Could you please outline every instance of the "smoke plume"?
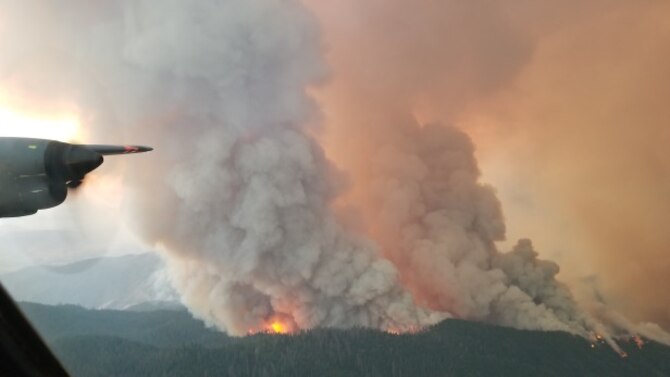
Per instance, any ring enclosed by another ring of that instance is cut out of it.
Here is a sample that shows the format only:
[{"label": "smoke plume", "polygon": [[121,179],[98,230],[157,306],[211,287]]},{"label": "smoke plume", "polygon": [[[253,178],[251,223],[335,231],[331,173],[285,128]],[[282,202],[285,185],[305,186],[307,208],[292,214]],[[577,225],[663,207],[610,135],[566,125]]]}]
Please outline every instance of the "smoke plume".
[{"label": "smoke plume", "polygon": [[522,240],[508,253],[499,252],[495,243],[505,238],[505,226],[500,203],[493,188],[482,183],[472,140],[454,124],[475,105],[499,93],[517,78],[534,51],[534,38],[511,26],[500,3],[488,1],[463,4],[420,1],[409,10],[406,2],[311,4],[312,11],[297,0],[149,0],[109,2],[72,1],[56,6],[43,1],[3,1],[0,42],[7,57],[0,64],[3,85],[39,104],[52,98],[75,104],[80,117],[87,122],[87,139],[114,142],[110,135],[154,145],[157,151],[128,168],[126,198],[128,219],[147,242],[157,245],[167,261],[173,284],[194,315],[235,336],[269,329],[275,321],[292,330],[326,327],[368,326],[389,331],[411,331],[453,316],[528,329],[559,330],[586,336],[626,329],[663,340],[661,329],[637,326],[602,307],[586,310],[557,279],[558,264],[540,259],[529,240]]},{"label": "smoke plume", "polygon": [[[616,308],[640,320],[654,320],[668,325],[668,298],[657,294],[657,283],[666,281],[668,261],[662,227],[667,202],[660,193],[667,188],[668,161],[660,151],[667,140],[667,108],[658,101],[668,86],[662,63],[667,61],[667,22],[660,15],[669,13],[663,2],[563,2],[559,4],[536,4],[482,0],[469,2],[445,1],[326,2],[306,1],[323,23],[334,80],[316,93],[328,124],[318,137],[330,157],[353,178],[354,186],[341,201],[366,213],[367,227],[376,228],[379,221],[370,207],[370,183],[380,173],[367,162],[387,139],[404,138],[405,128],[433,122],[455,125],[473,135],[487,179],[493,179],[504,202],[509,232],[516,238],[532,235],[542,254],[562,261],[561,277],[593,302],[592,291],[609,309]],[[510,248],[514,244],[497,242]]]}]

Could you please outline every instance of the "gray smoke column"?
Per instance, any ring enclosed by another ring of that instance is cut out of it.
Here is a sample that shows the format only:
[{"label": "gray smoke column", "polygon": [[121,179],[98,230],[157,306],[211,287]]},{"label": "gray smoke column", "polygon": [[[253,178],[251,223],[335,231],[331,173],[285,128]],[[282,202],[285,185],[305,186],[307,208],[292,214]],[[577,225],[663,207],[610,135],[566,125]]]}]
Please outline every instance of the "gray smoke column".
[{"label": "gray smoke column", "polygon": [[[411,128],[370,157],[372,169],[378,173],[369,202],[380,200],[378,222],[385,229],[368,240],[342,227],[329,209],[339,191],[338,175],[304,128],[313,110],[303,88],[315,83],[323,69],[317,31],[298,3],[238,3],[230,9],[235,19],[222,19],[215,11],[183,4],[172,12],[180,17],[152,19],[152,8],[132,14],[140,26],[130,38],[125,54],[149,72],[164,72],[176,78],[182,89],[190,84],[213,95],[202,110],[208,118],[195,115],[195,124],[213,123],[189,137],[195,152],[171,168],[166,178],[176,198],[147,211],[149,224],[168,206],[175,206],[173,217],[155,232],[169,253],[175,284],[193,313],[237,335],[265,328],[273,321],[280,321],[289,327],[305,329],[320,326],[370,326],[383,329],[409,329],[428,325],[453,313],[463,318],[492,321],[524,328],[564,330],[585,335],[589,329],[563,287],[555,287],[553,265],[536,264],[532,253],[519,252],[507,258],[497,254],[492,242],[503,237],[504,227],[497,200],[490,189],[480,185],[470,139],[456,130],[436,127]],[[518,271],[542,275],[538,281],[516,281]],[[410,288],[413,298],[398,284],[396,268],[405,273],[403,283]],[[207,32],[190,38],[195,23]],[[377,243],[396,267],[380,256]],[[436,306],[428,297],[445,298]]]},{"label": "gray smoke column", "polygon": [[[299,3],[291,1],[242,1],[210,2],[174,1],[160,4],[160,13],[151,1],[130,9],[131,22],[124,51],[126,58],[147,72],[159,73],[168,79],[163,91],[179,93],[182,113],[177,116],[183,127],[189,127],[187,156],[180,156],[162,177],[173,197],[142,213],[148,223],[163,215],[165,207],[172,207],[174,214],[151,232],[165,247],[175,284],[185,304],[199,317],[234,335],[265,330],[275,321],[290,330],[318,327],[370,326],[384,329],[422,326],[443,318],[414,305],[411,296],[399,285],[394,265],[379,257],[375,244],[340,226],[328,208],[337,193],[341,179],[305,129],[315,116],[313,104],[304,91],[323,77],[324,69],[316,24]],[[137,205],[152,202],[146,191]]]},{"label": "gray smoke column", "polygon": [[[311,15],[297,1],[129,1],[111,5],[74,2],[51,9],[46,2],[17,2],[5,7],[16,22],[11,26],[14,35],[20,35],[24,25],[39,23],[48,38],[40,39],[41,33],[16,46],[12,64],[5,64],[9,77],[20,77],[24,91],[32,80],[79,104],[85,110],[91,137],[106,138],[113,131],[155,146],[157,152],[134,165],[128,183],[133,189],[129,201],[134,225],[149,242],[162,245],[175,286],[194,315],[234,335],[267,330],[276,321],[287,331],[321,326],[338,327],[361,326],[400,330],[434,323],[448,315],[436,314],[415,305],[409,293],[399,284],[396,268],[380,256],[375,243],[339,224],[328,208],[342,186],[342,179],[306,129],[315,122],[317,112],[305,89],[322,81],[325,72],[317,25]],[[48,60],[52,63],[40,77],[16,65]]]},{"label": "gray smoke column", "polygon": [[[41,92],[78,103],[92,139],[101,140],[115,134],[155,146],[157,152],[137,161],[127,178],[129,218],[148,242],[158,245],[168,263],[173,284],[193,314],[233,335],[270,329],[275,322],[287,330],[327,327],[367,326],[390,331],[409,331],[452,316],[532,329],[561,330],[585,336],[610,331],[579,308],[569,291],[554,279],[559,267],[553,263],[539,260],[529,241],[521,241],[511,253],[499,253],[493,243],[505,236],[501,207],[492,188],[481,184],[471,141],[456,128],[434,125],[423,126],[399,116],[389,129],[371,128],[366,142],[375,144],[361,164],[369,171],[360,182],[346,182],[361,175],[339,172],[312,136],[320,116],[306,90],[325,81],[326,71],[317,21],[298,1],[260,0],[149,0],[112,3],[72,1],[57,6],[36,0],[4,2],[1,15],[10,19],[0,40],[8,57],[0,66],[3,81],[34,95]],[[347,210],[347,189],[359,188],[366,205],[356,213]]]},{"label": "gray smoke column", "polygon": [[562,330],[584,335],[592,328],[565,287],[555,281],[554,277],[558,272],[558,266],[551,262],[538,260],[529,240],[522,240],[511,253],[500,254],[493,243],[504,238],[504,223],[500,205],[492,188],[478,183],[479,172],[474,157],[474,148],[467,136],[454,128],[435,125],[420,126],[411,124],[405,128],[398,127],[396,137],[387,140],[371,158],[372,176],[365,201],[369,203],[368,222],[375,225],[373,232],[376,238],[381,240],[386,255],[400,270],[405,284],[420,303],[436,311],[447,311],[459,317],[491,322],[527,329]]}]

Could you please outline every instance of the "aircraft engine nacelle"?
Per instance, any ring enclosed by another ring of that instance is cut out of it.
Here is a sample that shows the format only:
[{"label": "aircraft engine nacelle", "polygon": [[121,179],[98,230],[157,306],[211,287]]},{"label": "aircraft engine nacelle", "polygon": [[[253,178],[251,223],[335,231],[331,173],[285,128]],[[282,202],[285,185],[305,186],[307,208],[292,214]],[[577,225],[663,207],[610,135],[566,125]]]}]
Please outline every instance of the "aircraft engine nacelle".
[{"label": "aircraft engine nacelle", "polygon": [[46,176],[29,176],[25,177],[18,177],[12,183],[4,182],[0,192],[0,209],[4,217],[13,217],[30,215],[35,213],[39,210],[51,208],[59,205],[64,202],[67,196],[67,187],[65,183],[54,182],[50,182]]},{"label": "aircraft engine nacelle", "polygon": [[42,209],[54,207],[64,202],[67,196],[68,188],[75,188],[79,186],[86,175],[101,165],[106,155],[119,155],[140,153],[151,151],[152,147],[125,145],[78,145],[49,140],[11,137],[0,137],[0,217],[13,217],[31,215]]},{"label": "aircraft engine nacelle", "polygon": [[0,217],[14,217],[34,214],[39,210],[51,208],[63,203],[67,196],[67,188],[77,186],[87,173],[98,167],[103,161],[102,155],[81,146],[47,140],[20,138],[0,138]]}]

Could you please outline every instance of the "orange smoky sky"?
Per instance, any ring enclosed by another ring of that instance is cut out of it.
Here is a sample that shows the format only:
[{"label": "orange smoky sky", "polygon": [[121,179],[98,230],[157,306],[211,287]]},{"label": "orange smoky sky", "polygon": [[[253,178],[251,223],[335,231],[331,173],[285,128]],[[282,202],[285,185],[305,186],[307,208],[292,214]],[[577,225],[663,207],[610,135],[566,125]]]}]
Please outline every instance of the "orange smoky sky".
[{"label": "orange smoky sky", "polygon": [[363,193],[371,175],[368,159],[379,145],[402,136],[400,124],[418,125],[433,122],[460,127],[474,139],[484,181],[496,186],[505,212],[509,243],[523,236],[532,238],[543,257],[557,260],[562,266],[561,277],[578,290],[595,290],[611,305],[637,320],[655,321],[670,328],[670,295],[660,290],[670,285],[670,105],[670,3],[663,1],[569,1],[546,3],[526,1],[409,1],[304,0],[323,24],[324,44],[331,67],[331,79],[314,91],[324,113],[326,125],[317,135],[331,158],[351,176],[348,201],[365,208]]}]

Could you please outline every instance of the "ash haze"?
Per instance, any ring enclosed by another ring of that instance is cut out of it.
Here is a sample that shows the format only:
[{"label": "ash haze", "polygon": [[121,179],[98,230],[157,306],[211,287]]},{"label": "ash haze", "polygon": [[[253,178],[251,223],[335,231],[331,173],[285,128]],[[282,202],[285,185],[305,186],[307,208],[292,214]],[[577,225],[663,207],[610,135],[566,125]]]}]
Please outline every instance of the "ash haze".
[{"label": "ash haze", "polygon": [[[561,330],[584,336],[636,333],[669,343],[669,335],[649,321],[666,322],[670,305],[652,291],[646,279],[666,279],[668,258],[663,252],[662,216],[669,202],[662,195],[670,164],[659,148],[668,136],[662,104],[664,40],[669,34],[664,3],[565,2],[550,8],[519,2],[350,1],[209,0],[69,1],[59,3],[3,0],[0,4],[0,82],[4,90],[39,108],[55,103],[75,109],[89,141],[140,140],[158,150],[129,168],[120,197],[122,216],[145,242],[159,247],[181,298],[194,315],[235,336],[280,326],[287,329],[364,326],[390,331],[411,331],[452,316],[528,329]],[[575,290],[556,280],[558,264],[540,259],[529,239],[505,244],[504,206],[514,236],[533,238],[560,261]],[[500,181],[502,207],[494,188],[481,183],[475,144],[487,177]],[[573,282],[588,276],[590,293]]]},{"label": "ash haze", "polygon": [[[670,7],[664,1],[569,1],[545,3],[514,1],[421,1],[307,2],[323,24],[332,76],[330,84],[316,91],[327,125],[318,137],[336,163],[357,178],[351,180],[360,183],[370,176],[369,165],[363,163],[380,136],[404,116],[422,123],[436,121],[456,125],[473,137],[485,180],[494,184],[503,203],[510,242],[502,244],[508,249],[518,238],[531,237],[543,256],[561,261],[561,277],[580,293],[597,291],[611,306],[638,320],[652,320],[670,328],[670,296],[658,293],[658,286],[667,286],[670,268],[669,239],[664,224],[669,208],[670,156],[663,151],[670,140],[670,111],[663,101],[669,95]],[[355,192],[349,200],[365,207]]]}]

